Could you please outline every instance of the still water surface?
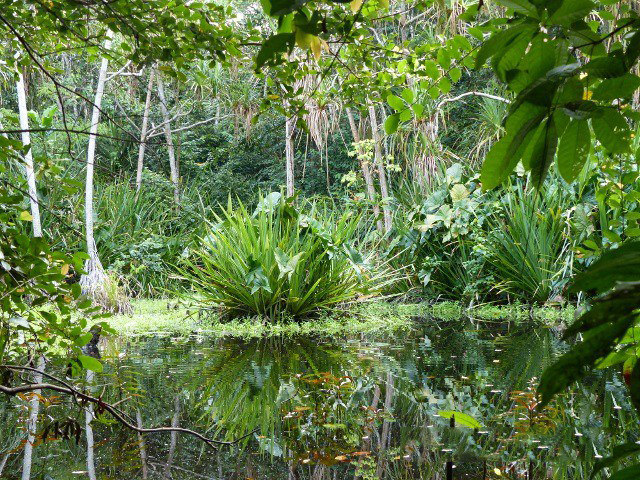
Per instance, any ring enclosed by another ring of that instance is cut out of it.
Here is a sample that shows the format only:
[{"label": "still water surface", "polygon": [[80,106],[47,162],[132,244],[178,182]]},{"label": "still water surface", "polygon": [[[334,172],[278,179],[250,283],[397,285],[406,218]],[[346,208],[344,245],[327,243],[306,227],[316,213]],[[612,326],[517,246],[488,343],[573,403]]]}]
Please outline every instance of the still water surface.
[{"label": "still water surface", "polygon": [[[103,391],[108,401],[117,402],[135,419],[137,410],[145,426],[174,425],[194,429],[214,439],[229,441],[244,437],[239,443],[214,449],[187,435],[150,434],[145,437],[146,471],[149,478],[266,479],[354,479],[447,478],[447,468],[459,479],[506,478],[588,478],[594,459],[609,454],[612,444],[639,439],[637,419],[626,399],[625,387],[618,375],[610,372],[592,375],[585,384],[560,397],[541,413],[534,409],[536,400],[533,389],[544,367],[566,348],[552,328],[536,325],[478,324],[468,319],[446,322],[421,317],[410,330],[386,334],[326,338],[318,337],[252,339],[192,337],[180,338],[154,335],[111,339],[101,347],[106,371],[97,377],[95,391]],[[141,443],[137,436],[117,426],[95,423],[98,478],[129,479],[142,477]],[[85,478],[85,444],[64,440],[40,445],[34,471],[53,479]]]}]

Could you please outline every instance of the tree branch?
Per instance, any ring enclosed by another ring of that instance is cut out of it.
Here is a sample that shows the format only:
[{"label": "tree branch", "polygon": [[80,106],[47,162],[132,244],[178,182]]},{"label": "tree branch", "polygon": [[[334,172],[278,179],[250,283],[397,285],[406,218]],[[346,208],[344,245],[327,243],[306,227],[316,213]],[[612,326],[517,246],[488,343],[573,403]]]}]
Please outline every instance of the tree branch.
[{"label": "tree branch", "polygon": [[499,101],[509,104],[512,102],[505,98],[498,96],[476,91],[470,91],[472,92],[467,92],[452,98],[444,99],[436,106],[436,110],[439,110],[444,104],[456,101],[469,96],[475,96],[488,98]]},{"label": "tree branch", "polygon": [[[68,385],[62,386],[49,383],[37,383],[33,384],[25,384],[14,387],[0,385],[0,393],[12,396],[37,390],[49,390],[70,395],[80,399],[97,405],[102,409],[110,413],[113,418],[128,429],[141,434],[178,432],[194,436],[213,448],[217,445],[233,445],[256,432],[253,431],[232,441],[221,441],[208,438],[193,430],[180,427],[163,427],[141,428],[127,421],[115,407],[99,398],[94,397]],[[4,366],[6,368],[22,370],[24,367]],[[64,382],[48,374],[48,378],[53,378],[57,381],[64,384]]]}]

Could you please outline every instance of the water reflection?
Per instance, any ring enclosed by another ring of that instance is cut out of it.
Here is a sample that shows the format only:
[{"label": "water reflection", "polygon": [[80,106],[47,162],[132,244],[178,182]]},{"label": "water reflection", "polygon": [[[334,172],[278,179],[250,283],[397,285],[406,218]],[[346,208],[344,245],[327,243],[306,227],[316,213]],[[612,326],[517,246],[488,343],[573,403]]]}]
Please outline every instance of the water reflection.
[{"label": "water reflection", "polygon": [[[586,384],[559,398],[541,413],[535,408],[534,386],[544,367],[565,348],[551,329],[528,325],[507,330],[502,324],[478,326],[466,320],[444,323],[423,318],[412,332],[394,336],[239,340],[229,339],[150,337],[112,339],[102,350],[109,370],[99,379],[109,402],[122,401],[123,408],[146,425],[177,425],[196,429],[224,441],[250,434],[237,445],[213,450],[187,435],[148,435],[144,440],[145,461],[140,454],[141,439],[117,426],[99,423],[95,429],[98,471],[106,478],[142,478],[144,464],[149,478],[262,478],[266,479],[419,478],[445,478],[446,464],[451,461],[456,478],[517,478],[584,478],[596,457],[608,453],[612,443],[638,439],[637,421],[631,407],[625,403],[624,387],[617,377],[609,373],[594,374]],[[39,446],[36,470],[56,478],[68,478],[72,471],[83,471],[82,447],[63,441]]]}]

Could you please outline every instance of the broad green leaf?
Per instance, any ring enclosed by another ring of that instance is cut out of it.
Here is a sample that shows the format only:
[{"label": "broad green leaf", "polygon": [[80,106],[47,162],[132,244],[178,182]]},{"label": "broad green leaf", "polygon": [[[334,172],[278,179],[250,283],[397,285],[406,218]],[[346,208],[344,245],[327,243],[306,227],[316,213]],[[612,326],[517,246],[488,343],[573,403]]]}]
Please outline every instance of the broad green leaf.
[{"label": "broad green leaf", "polygon": [[538,390],[542,397],[541,407],[547,404],[554,395],[564,390],[574,382],[583,376],[587,369],[593,366],[597,360],[609,354],[613,349],[615,340],[621,337],[632,323],[634,317],[627,317],[618,320],[614,323],[601,325],[591,330],[584,340],[573,347],[570,351],[563,355],[552,365],[545,369],[541,378]]},{"label": "broad green leaf", "polygon": [[387,102],[395,111],[399,111],[405,109],[405,105],[402,99],[396,95],[390,94],[387,97]]},{"label": "broad green leaf", "polygon": [[395,133],[398,127],[399,121],[399,114],[396,113],[388,116],[384,123],[385,133],[390,134]]},{"label": "broad green leaf", "polygon": [[447,49],[443,47],[438,50],[437,55],[437,60],[438,64],[442,67],[443,70],[447,70],[450,68],[451,64],[451,57]]},{"label": "broad green leaf", "polygon": [[20,213],[20,220],[23,221],[33,221],[33,217],[32,216],[29,212],[25,210]]},{"label": "broad green leaf", "polygon": [[482,425],[475,419],[470,415],[455,411],[451,410],[442,410],[438,411],[438,415],[444,418],[449,419],[454,418],[456,426],[462,426],[474,429],[482,428]]},{"label": "broad green leaf", "polygon": [[591,76],[599,78],[612,78],[621,76],[629,72],[625,65],[625,61],[623,57],[614,53],[604,57],[599,57],[591,59],[582,69],[582,72],[586,73]]},{"label": "broad green leaf", "polygon": [[587,120],[571,120],[567,126],[560,140],[558,151],[558,168],[559,172],[566,182],[571,183],[577,178],[587,160],[589,154],[591,143],[591,136]]},{"label": "broad green leaf", "polygon": [[531,133],[544,119],[547,113],[546,108],[528,104],[524,104],[509,117],[506,123],[506,135],[494,145],[487,155],[483,164],[480,179],[485,190],[495,188],[512,172],[520,159],[528,143],[531,139]]},{"label": "broad green leaf", "polygon": [[497,4],[498,3],[508,8],[512,8],[515,12],[538,19],[538,13],[536,7],[531,3],[527,0],[497,0]]},{"label": "broad green leaf", "polygon": [[93,371],[100,374],[103,370],[103,366],[100,361],[93,357],[80,354],[82,355],[78,355],[78,359],[84,369]]},{"label": "broad green leaf", "polygon": [[635,283],[623,283],[616,286],[614,290],[595,300],[590,310],[585,313],[572,324],[568,327],[563,336],[566,339],[580,332],[585,332],[593,328],[608,322],[612,322],[623,316],[627,316],[634,310],[640,307],[640,286]]},{"label": "broad green leaf", "polygon": [[615,99],[623,99],[630,98],[639,87],[640,89],[640,77],[630,73],[628,73],[622,76],[603,80],[593,91],[592,99],[602,101],[611,101]]},{"label": "broad green leaf", "polygon": [[552,116],[547,118],[544,124],[539,128],[537,137],[532,140],[532,146],[529,158],[525,160],[531,173],[531,179],[533,184],[536,189],[540,189],[555,155],[558,139],[554,120]]},{"label": "broad green leaf", "polygon": [[400,112],[399,115],[399,120],[402,122],[406,122],[410,120],[412,118],[413,114],[411,109],[410,108],[406,108]]},{"label": "broad green leaf", "polygon": [[488,40],[484,42],[477,55],[476,58],[475,68],[478,69],[484,66],[487,60],[500,52],[512,42],[520,35],[526,32],[529,34],[533,33],[538,27],[530,24],[518,24],[507,29],[494,33]]},{"label": "broad green leaf", "polygon": [[614,473],[607,480],[637,480],[640,476],[640,465],[635,465],[625,468]]},{"label": "broad green leaf", "polygon": [[462,71],[458,68],[454,68],[450,70],[449,75],[453,83],[457,83],[460,79],[462,75]]},{"label": "broad green leaf", "polygon": [[549,24],[562,25],[571,25],[574,21],[582,19],[587,15],[595,8],[595,4],[590,0],[564,0],[561,5],[551,16],[548,21]]},{"label": "broad green leaf", "polygon": [[414,100],[414,94],[412,90],[408,88],[405,88],[402,92],[402,97],[407,103],[412,104]]},{"label": "broad green leaf", "polygon": [[297,36],[293,33],[278,33],[280,34],[273,35],[263,42],[261,47],[256,57],[256,70],[259,70],[266,64],[272,63],[281,54],[285,53],[293,47]]},{"label": "broad green leaf", "polygon": [[614,154],[621,154],[628,153],[630,149],[631,132],[628,124],[625,118],[618,111],[613,108],[608,108],[603,111],[602,117],[596,117],[591,120],[593,129],[596,137],[605,148],[610,152]]},{"label": "broad green leaf", "polygon": [[633,442],[623,444],[614,446],[611,456],[601,459],[596,461],[590,478],[593,479],[602,469],[610,467],[614,465],[620,460],[632,455],[640,453],[640,444]]},{"label": "broad green leaf", "polygon": [[455,184],[450,191],[450,195],[453,202],[458,202],[465,199],[469,196],[469,192],[466,187],[462,184]]},{"label": "broad green leaf", "polygon": [[640,281],[640,242],[629,242],[615,249],[604,252],[602,256],[585,271],[576,276],[570,289],[570,292],[575,293],[582,291],[594,291],[597,293],[602,293],[607,291],[614,287],[618,282],[635,282]]}]

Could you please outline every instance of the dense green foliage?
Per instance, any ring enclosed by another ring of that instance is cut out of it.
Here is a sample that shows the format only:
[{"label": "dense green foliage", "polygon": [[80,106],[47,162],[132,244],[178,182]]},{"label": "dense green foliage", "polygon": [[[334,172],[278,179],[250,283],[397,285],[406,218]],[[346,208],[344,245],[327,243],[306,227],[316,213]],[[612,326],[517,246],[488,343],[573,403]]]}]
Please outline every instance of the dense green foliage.
[{"label": "dense green foliage", "polygon": [[[154,0],[125,2],[27,1],[1,1],[0,83],[0,228],[0,361],[14,365],[0,371],[3,391],[15,396],[15,366],[45,356],[70,365],[69,382],[80,369],[102,370],[101,363],[81,351],[93,338],[86,318],[100,313],[83,293],[113,311],[130,296],[155,297],[176,293],[232,317],[313,319],[371,295],[390,294],[398,301],[454,299],[466,306],[484,303],[543,305],[585,304],[587,309],[566,331],[565,338],[581,336],[541,377],[538,402],[534,384],[514,402],[543,416],[556,396],[591,369],[622,365],[631,403],[640,411],[640,367],[637,356],[640,208],[640,126],[640,5],[635,1],[593,0],[500,0],[476,3],[423,1],[394,5],[385,0],[264,0],[257,4]],[[344,377],[313,373],[286,384],[308,394],[289,397],[292,417],[285,430],[287,446],[303,452],[294,461],[333,462],[344,450],[357,448],[367,422],[385,424],[385,416],[357,417],[358,408],[330,409],[330,402],[357,396]],[[613,478],[630,478],[638,473],[637,465],[615,472],[615,459],[638,454],[635,434],[596,465],[594,473],[613,466]],[[223,422],[244,414],[230,403],[218,407],[216,432],[239,433]],[[252,391],[236,393],[246,399],[246,411],[258,416],[262,407]],[[261,393],[275,407],[282,390],[274,384]],[[217,402],[214,383],[209,398]]]},{"label": "dense green foliage", "polygon": [[223,307],[230,315],[261,315],[275,320],[284,316],[302,318],[329,308],[381,290],[384,285],[382,276],[377,273],[358,250],[357,240],[359,217],[351,213],[323,215],[314,205],[305,213],[294,206],[292,198],[286,199],[279,193],[274,192],[260,199],[253,214],[241,203],[234,209],[231,204],[218,216],[192,254],[184,261],[183,277],[195,292],[199,301],[206,305]]}]

